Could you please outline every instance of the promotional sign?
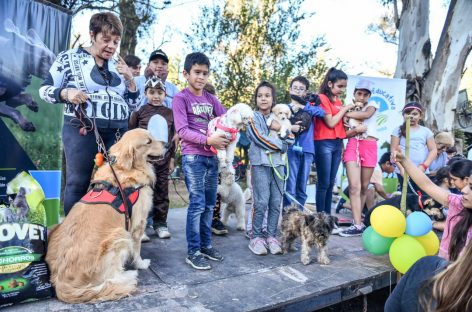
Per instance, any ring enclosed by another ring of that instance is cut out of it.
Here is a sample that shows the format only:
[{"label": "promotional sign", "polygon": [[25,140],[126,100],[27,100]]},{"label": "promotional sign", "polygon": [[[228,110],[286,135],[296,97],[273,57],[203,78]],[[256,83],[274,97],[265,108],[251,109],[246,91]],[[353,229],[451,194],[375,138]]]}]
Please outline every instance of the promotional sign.
[{"label": "promotional sign", "polygon": [[352,102],[353,95],[355,86],[360,79],[368,80],[371,83],[372,93],[370,100],[376,102],[379,107],[376,117],[377,125],[377,134],[379,139],[378,143],[379,151],[379,156],[385,152],[389,151],[386,143],[390,144],[390,138],[394,129],[403,123],[403,117],[401,112],[405,104],[406,83],[406,79],[386,78],[382,78],[363,76],[349,76],[345,102],[348,103]]},{"label": "promotional sign", "polygon": [[29,0],[1,0],[0,5],[0,139],[2,149],[0,153],[0,195],[6,195],[6,184],[14,178],[18,173],[26,170],[32,172],[48,196],[44,203],[46,210],[52,209],[50,216],[54,217],[49,223],[54,223],[58,216],[60,187],[61,151],[61,132],[63,116],[63,105],[50,105],[39,98],[38,89],[49,73],[49,69],[58,53],[67,49],[70,37],[71,17],[68,13],[46,3]]}]

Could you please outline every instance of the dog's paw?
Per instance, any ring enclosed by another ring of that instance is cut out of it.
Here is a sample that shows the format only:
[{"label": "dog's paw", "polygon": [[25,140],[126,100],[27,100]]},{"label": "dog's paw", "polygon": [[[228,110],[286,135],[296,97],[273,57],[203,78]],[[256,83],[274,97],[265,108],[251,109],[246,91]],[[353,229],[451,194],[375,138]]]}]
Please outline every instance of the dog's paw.
[{"label": "dog's paw", "polygon": [[309,257],[303,257],[302,256],[301,261],[303,265],[307,265],[310,264],[311,260]]},{"label": "dog's paw", "polygon": [[245,229],[245,225],[238,225],[237,228],[238,231],[244,231]]},{"label": "dog's paw", "polygon": [[329,265],[330,263],[330,261],[328,257],[319,257],[318,259],[318,263],[320,263],[322,265]]},{"label": "dog's paw", "polygon": [[298,249],[295,245],[291,245],[290,247],[290,251],[298,251]]},{"label": "dog's paw", "polygon": [[140,269],[142,270],[146,269],[150,266],[151,260],[149,259],[137,259],[135,262],[135,267],[136,269]]}]

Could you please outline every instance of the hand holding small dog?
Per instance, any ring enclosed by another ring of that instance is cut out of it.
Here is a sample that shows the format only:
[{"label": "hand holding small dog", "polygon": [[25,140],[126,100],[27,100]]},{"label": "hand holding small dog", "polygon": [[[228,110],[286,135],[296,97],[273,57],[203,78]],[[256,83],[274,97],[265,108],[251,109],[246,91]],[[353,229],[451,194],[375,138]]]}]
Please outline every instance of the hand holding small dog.
[{"label": "hand holding small dog", "polygon": [[272,120],[272,121],[269,128],[272,130],[277,131],[278,131],[282,128],[281,127],[280,123],[276,120]]},{"label": "hand holding small dog", "polygon": [[227,136],[223,133],[215,133],[211,135],[211,136],[207,138],[206,144],[209,145],[213,146],[216,149],[225,149],[226,147],[230,142],[231,141],[225,137]]}]

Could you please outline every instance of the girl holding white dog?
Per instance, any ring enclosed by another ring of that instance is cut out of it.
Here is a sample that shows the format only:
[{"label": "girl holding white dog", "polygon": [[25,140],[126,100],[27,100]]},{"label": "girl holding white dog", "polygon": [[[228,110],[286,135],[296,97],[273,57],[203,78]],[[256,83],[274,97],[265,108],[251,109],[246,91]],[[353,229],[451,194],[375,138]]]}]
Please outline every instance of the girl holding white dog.
[{"label": "girl holding white dog", "polygon": [[[248,128],[247,134],[252,143],[249,150],[249,158],[251,162],[251,172],[254,201],[253,212],[253,225],[252,223],[253,236],[249,244],[249,248],[255,255],[266,255],[268,251],[272,254],[282,254],[280,243],[276,237],[277,227],[280,214],[280,207],[283,193],[285,157],[282,156],[288,150],[288,145],[293,143],[293,139],[286,138],[282,139],[277,136],[270,136],[270,129],[277,131],[280,126],[275,120],[269,127],[266,122],[271,116],[271,109],[275,104],[276,95],[275,88],[271,83],[264,81],[257,86],[255,93],[255,101],[257,108],[253,120]],[[267,239],[264,239],[262,231],[262,224],[266,210],[268,210],[267,225]]]}]

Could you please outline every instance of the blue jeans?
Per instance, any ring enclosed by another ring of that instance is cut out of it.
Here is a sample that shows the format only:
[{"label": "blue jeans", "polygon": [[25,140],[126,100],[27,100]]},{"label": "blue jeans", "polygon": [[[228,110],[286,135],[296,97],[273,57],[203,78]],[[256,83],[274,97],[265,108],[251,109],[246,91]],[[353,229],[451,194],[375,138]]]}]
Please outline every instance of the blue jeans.
[{"label": "blue jeans", "polygon": [[188,245],[188,254],[191,255],[203,248],[211,248],[211,226],[214,208],[216,203],[218,176],[218,162],[216,156],[209,157],[198,155],[182,155],[182,166],[186,184],[189,194],[189,203],[187,215],[186,233],[186,237]]},{"label": "blue jeans", "polygon": [[[94,159],[97,152],[97,145],[95,136],[93,131],[89,131],[84,137],[79,134],[79,129],[70,125],[66,120],[62,129],[62,139],[66,162],[66,177],[64,195],[64,212],[66,216],[70,211],[74,204],[80,200],[86,193],[89,186],[94,166]],[[121,135],[127,130],[124,129],[98,128],[98,131],[103,140],[107,150],[115,143],[117,132]]]},{"label": "blue jeans", "polygon": [[331,215],[332,192],[336,176],[341,160],[342,148],[343,144],[342,139],[328,139],[326,140],[315,140],[315,148],[316,152],[315,157],[315,161],[317,173],[316,198],[316,206],[318,212],[324,212]]},{"label": "blue jeans", "polygon": [[[287,153],[289,166],[289,175],[288,179],[286,183],[286,188],[285,192],[289,194],[297,200],[301,205],[305,204],[307,197],[306,191],[306,187],[310,172],[312,163],[314,158],[314,154],[310,153],[297,152],[289,149]],[[292,200],[286,196],[284,196],[284,207],[291,204]],[[299,209],[303,209],[303,207],[298,207]]]},{"label": "blue jeans", "polygon": [[283,181],[277,177],[273,170],[277,170],[282,176],[284,171],[283,166],[277,166],[275,169],[269,166],[253,165],[251,168],[252,183],[254,200],[253,225],[253,237],[262,237],[262,226],[266,210],[268,210],[267,219],[267,232],[269,237],[275,237],[277,233],[277,227],[280,214],[280,206],[282,198],[283,188]]}]

